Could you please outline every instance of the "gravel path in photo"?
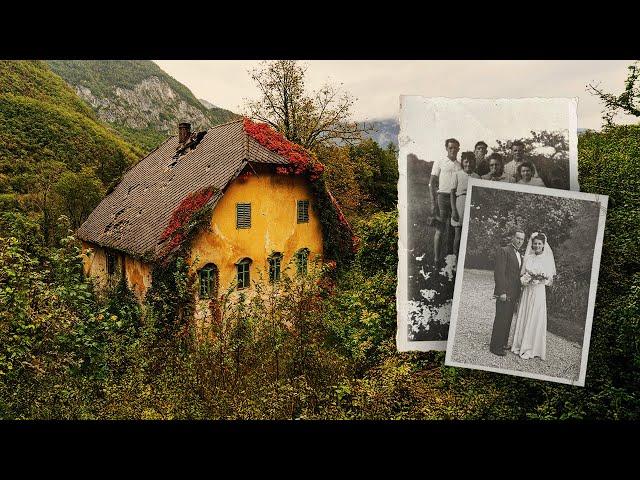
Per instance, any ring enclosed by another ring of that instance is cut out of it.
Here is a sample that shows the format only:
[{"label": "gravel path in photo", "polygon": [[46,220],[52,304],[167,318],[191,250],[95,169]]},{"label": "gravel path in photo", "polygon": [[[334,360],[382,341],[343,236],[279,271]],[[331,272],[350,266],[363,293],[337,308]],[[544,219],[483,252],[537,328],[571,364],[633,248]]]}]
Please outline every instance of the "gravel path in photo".
[{"label": "gravel path in photo", "polygon": [[[493,271],[465,269],[462,287],[462,293],[452,354],[452,359],[457,362],[532,373],[572,380],[578,380],[582,352],[581,345],[567,340],[548,331],[546,357],[544,361],[539,358],[525,360],[510,351],[503,357],[492,354],[489,350],[489,346],[495,313],[495,301],[492,297],[494,286]],[[515,315],[511,327],[510,344],[514,334]]]}]

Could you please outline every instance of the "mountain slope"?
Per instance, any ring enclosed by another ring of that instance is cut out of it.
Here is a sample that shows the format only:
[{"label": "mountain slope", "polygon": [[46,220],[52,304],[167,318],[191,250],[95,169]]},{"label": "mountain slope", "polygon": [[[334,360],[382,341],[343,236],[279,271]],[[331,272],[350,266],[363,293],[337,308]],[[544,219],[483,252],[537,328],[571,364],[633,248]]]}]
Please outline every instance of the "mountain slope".
[{"label": "mountain slope", "polygon": [[372,130],[365,136],[372,139],[382,147],[386,147],[390,142],[397,147],[398,145],[399,123],[397,119],[393,118],[388,118],[386,119],[381,119],[363,122],[360,122],[361,125],[364,125]]},{"label": "mountain slope", "polygon": [[185,121],[190,122],[195,130],[200,130],[235,119],[237,115],[227,110],[216,107],[208,108],[199,101],[188,88],[171,77],[152,61],[108,60],[51,60],[47,62],[52,70],[62,77],[93,109],[101,120],[106,121],[122,134],[124,138],[148,151],[154,148],[168,136],[176,132],[178,123]]},{"label": "mountain slope", "polygon": [[21,194],[34,193],[43,182],[53,181],[55,176],[64,171],[77,171],[86,166],[91,167],[102,182],[107,185],[116,179],[135,162],[142,152],[123,141],[108,127],[102,124],[91,110],[62,79],[53,73],[44,62],[36,61],[0,61],[0,192],[5,202],[18,198]]}]

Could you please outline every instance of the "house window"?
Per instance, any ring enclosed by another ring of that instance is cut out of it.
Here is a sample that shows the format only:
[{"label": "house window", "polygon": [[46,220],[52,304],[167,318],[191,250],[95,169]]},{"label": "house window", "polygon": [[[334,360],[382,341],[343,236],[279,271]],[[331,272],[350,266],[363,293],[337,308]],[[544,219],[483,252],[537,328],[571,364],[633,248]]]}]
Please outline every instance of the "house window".
[{"label": "house window", "polygon": [[269,267],[269,278],[270,282],[275,282],[280,280],[282,254],[278,252],[274,252],[268,259]]},{"label": "house window", "polygon": [[237,263],[237,281],[238,289],[242,289],[250,287],[250,265],[253,261],[249,258],[244,258]]},{"label": "house window", "polygon": [[251,227],[251,203],[236,203],[236,227],[239,229],[247,229]]},{"label": "house window", "polygon": [[116,261],[117,257],[115,253],[112,252],[107,250],[106,253],[106,267],[107,275],[112,276],[116,273]]},{"label": "house window", "polygon": [[297,271],[298,275],[303,276],[307,274],[308,270],[308,265],[309,249],[304,248],[297,251],[295,256]]},{"label": "house window", "polygon": [[213,264],[208,264],[199,271],[200,289],[200,299],[217,298],[218,273],[217,267]]},{"label": "house window", "polygon": [[297,200],[297,223],[309,223],[309,200]]}]

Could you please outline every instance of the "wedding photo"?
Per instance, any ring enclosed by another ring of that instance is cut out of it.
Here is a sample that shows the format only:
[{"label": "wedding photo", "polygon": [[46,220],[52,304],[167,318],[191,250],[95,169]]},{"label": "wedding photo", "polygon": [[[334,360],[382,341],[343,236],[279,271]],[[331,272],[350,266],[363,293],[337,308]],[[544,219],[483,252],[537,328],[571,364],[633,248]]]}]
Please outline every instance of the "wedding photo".
[{"label": "wedding photo", "polygon": [[468,220],[463,229],[460,248],[460,267],[456,280],[445,365],[479,369],[576,385],[584,385],[608,197],[599,195],[567,191],[556,191],[513,183],[492,183],[471,178],[466,202]]},{"label": "wedding photo", "polygon": [[398,317],[397,346],[400,351],[417,350],[444,350],[446,346],[461,233],[466,215],[464,208],[468,181],[473,178],[500,183],[537,186],[566,190],[578,190],[577,173],[577,153],[576,101],[572,99],[450,99],[403,96],[401,102],[399,148],[399,222]]}]

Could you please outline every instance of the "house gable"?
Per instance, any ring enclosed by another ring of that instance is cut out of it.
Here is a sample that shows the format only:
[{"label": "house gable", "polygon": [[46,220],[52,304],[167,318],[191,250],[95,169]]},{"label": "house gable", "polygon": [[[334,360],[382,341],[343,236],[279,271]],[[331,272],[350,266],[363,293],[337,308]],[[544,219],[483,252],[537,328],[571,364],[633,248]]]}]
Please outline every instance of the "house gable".
[{"label": "house gable", "polygon": [[[268,257],[275,252],[283,253],[282,270],[290,268],[291,273],[295,273],[295,254],[302,248],[310,249],[309,260],[323,256],[323,243],[322,230],[318,217],[314,213],[314,203],[308,179],[300,176],[280,175],[266,169],[258,169],[257,173],[237,178],[227,188],[213,211],[209,228],[204,228],[194,236],[190,244],[191,263],[195,261],[195,271],[211,263],[218,267],[220,282],[220,288],[225,289],[236,279],[236,263],[243,258],[251,258],[252,279],[257,279],[260,271],[264,280],[268,280]],[[251,203],[251,228],[237,228],[236,219],[236,205]],[[297,204],[298,200],[308,200],[310,205],[309,212],[309,222],[297,223]]]}]

